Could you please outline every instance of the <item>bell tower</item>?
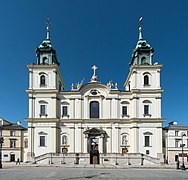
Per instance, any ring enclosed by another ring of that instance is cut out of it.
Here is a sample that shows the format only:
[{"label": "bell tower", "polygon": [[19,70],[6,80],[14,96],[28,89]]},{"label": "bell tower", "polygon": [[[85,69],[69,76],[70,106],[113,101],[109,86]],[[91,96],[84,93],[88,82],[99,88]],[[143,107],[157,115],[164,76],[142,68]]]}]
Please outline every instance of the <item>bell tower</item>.
[{"label": "bell tower", "polygon": [[139,39],[137,43],[136,47],[133,51],[132,55],[132,59],[130,63],[130,67],[132,65],[152,65],[152,60],[154,49],[146,42],[147,41],[143,39],[142,34],[142,16],[139,20]]},{"label": "bell tower", "polygon": [[[47,24],[47,32],[46,39],[44,39],[42,43],[38,46],[36,50],[37,62],[36,64],[31,64],[27,65],[29,72],[29,86],[26,91],[28,95],[29,99],[29,114],[27,119],[25,119],[28,123],[28,161],[32,161],[36,154],[41,155],[39,154],[51,152],[57,153],[58,152],[58,145],[56,140],[59,136],[58,123],[59,123],[60,113],[59,108],[60,104],[59,97],[61,92],[64,91],[65,85],[59,69],[59,63],[56,56],[56,52],[52,46],[50,38],[50,24],[48,19]],[[40,148],[37,148],[37,143],[43,141],[43,144],[40,145]]]},{"label": "bell tower", "polygon": [[44,40],[43,41],[36,50],[37,62],[38,65],[46,65],[57,64],[59,66],[60,63],[58,61],[56,56],[56,52],[53,48],[50,40],[50,23],[48,18],[47,23],[47,30],[46,39]]},{"label": "bell tower", "polygon": [[[133,51],[132,55],[132,59],[130,63],[130,70],[127,78],[124,85],[125,86],[125,90],[131,94],[131,98],[130,99],[132,106],[131,105],[132,110],[131,114],[132,118],[132,122],[135,123],[131,129],[131,137],[133,137],[133,142],[131,146],[131,151],[135,153],[152,154],[156,153],[158,158],[163,159],[162,148],[162,123],[164,120],[161,116],[161,95],[163,91],[160,84],[160,74],[162,65],[155,63],[153,64],[152,60],[154,49],[142,38],[142,18],[140,18],[139,23],[140,23],[139,28],[139,38],[136,47]],[[157,148],[157,152],[153,148],[149,149],[145,146],[141,140],[145,138],[148,132],[144,133],[145,129],[141,127],[152,127],[156,135],[152,134],[154,141],[152,146]],[[139,148],[142,146],[144,148]],[[137,137],[141,137],[140,139]]]}]

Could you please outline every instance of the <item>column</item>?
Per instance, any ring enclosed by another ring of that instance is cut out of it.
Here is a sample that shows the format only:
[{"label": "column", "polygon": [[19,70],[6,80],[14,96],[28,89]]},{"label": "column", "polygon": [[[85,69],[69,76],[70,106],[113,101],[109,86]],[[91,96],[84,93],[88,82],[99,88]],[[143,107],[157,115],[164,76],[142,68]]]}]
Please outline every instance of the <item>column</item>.
[{"label": "column", "polygon": [[56,126],[52,126],[51,129],[51,143],[50,148],[51,146],[51,151],[52,153],[56,153],[57,151],[57,147],[56,149],[57,145],[56,146],[57,142],[57,138],[56,131],[57,130]]},{"label": "column", "polygon": [[157,111],[156,114],[156,118],[161,118],[161,97],[156,97],[156,108],[157,106],[156,111]]},{"label": "column", "polygon": [[29,89],[33,89],[33,70],[29,70]]},{"label": "column", "polygon": [[157,150],[157,155],[162,153],[162,127],[157,127],[157,148],[156,146]]},{"label": "column", "polygon": [[104,96],[100,96],[100,119],[102,119],[104,117],[103,114],[104,113],[103,108],[103,102]]},{"label": "column", "polygon": [[29,122],[28,127],[28,148],[27,157],[27,161],[32,162],[35,155],[34,152],[34,128],[31,122],[30,124]]},{"label": "column", "polygon": [[104,144],[104,134],[101,134],[100,138],[99,139],[99,153],[103,153],[104,151],[103,152]]},{"label": "column", "polygon": [[84,141],[84,153],[88,153],[88,134],[85,134]]},{"label": "column", "polygon": [[131,141],[131,146],[132,152],[130,153],[139,153],[139,128],[135,126],[134,125],[131,129],[131,139],[130,143]]},{"label": "column", "polygon": [[75,153],[75,128],[76,127],[72,126],[68,129],[70,129],[70,151],[71,153]]},{"label": "column", "polygon": [[70,118],[75,119],[75,101],[74,103],[75,99],[74,98],[70,98],[71,102],[71,109],[72,109],[70,113]]}]

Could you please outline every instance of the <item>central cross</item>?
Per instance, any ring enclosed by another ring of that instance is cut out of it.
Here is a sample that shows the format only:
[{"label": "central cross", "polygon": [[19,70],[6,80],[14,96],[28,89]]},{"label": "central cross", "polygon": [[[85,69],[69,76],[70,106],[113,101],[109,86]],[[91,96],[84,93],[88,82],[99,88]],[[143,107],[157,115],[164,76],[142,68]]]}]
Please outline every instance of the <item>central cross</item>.
[{"label": "central cross", "polygon": [[92,68],[94,72],[94,74],[92,75],[96,76],[96,71],[97,67],[94,65]]}]

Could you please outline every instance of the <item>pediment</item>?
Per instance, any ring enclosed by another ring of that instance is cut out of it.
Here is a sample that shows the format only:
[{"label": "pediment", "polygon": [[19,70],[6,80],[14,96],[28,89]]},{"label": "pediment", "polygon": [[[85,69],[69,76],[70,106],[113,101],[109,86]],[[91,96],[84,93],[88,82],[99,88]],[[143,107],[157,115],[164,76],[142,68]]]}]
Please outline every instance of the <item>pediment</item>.
[{"label": "pediment", "polygon": [[154,134],[148,131],[142,134],[147,135],[152,135]]},{"label": "pediment", "polygon": [[102,129],[100,128],[101,129],[97,128],[92,128],[90,129],[89,129],[83,132],[85,134],[99,135],[107,133]]},{"label": "pediment", "polygon": [[46,135],[48,134],[42,131],[37,134],[42,135]]}]

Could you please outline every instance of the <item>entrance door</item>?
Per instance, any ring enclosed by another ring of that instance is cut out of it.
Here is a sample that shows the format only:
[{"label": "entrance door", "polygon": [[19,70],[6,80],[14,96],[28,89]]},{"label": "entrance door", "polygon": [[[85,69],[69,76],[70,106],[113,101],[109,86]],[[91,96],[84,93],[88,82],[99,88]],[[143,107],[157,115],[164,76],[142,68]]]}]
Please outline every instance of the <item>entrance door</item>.
[{"label": "entrance door", "polygon": [[90,153],[90,164],[100,164],[99,161],[99,151],[97,150],[91,150]]},{"label": "entrance door", "polygon": [[90,140],[90,164],[99,164],[99,153],[98,149],[99,143],[99,139],[95,136],[92,137],[91,135]]},{"label": "entrance door", "polygon": [[15,161],[15,154],[11,154],[10,157],[10,161],[13,162]]}]

